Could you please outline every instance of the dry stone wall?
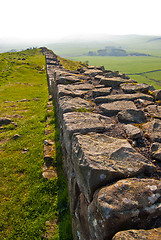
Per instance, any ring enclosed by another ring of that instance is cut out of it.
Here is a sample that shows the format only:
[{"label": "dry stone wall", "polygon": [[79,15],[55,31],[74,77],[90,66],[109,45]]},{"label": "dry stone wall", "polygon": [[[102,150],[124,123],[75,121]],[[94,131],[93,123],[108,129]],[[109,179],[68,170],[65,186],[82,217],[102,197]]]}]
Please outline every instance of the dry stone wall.
[{"label": "dry stone wall", "polygon": [[146,84],[139,84],[124,74],[117,72],[108,71],[101,67],[90,66],[78,69],[77,71],[71,71],[64,69],[53,52],[43,48],[46,59],[49,90],[55,100],[60,129],[61,141],[64,157],[64,166],[68,182],[70,201],[70,206],[73,222],[73,229],[74,239],[86,240],[149,239],[161,239],[161,146],[161,108],[160,104],[161,96],[161,92]]}]

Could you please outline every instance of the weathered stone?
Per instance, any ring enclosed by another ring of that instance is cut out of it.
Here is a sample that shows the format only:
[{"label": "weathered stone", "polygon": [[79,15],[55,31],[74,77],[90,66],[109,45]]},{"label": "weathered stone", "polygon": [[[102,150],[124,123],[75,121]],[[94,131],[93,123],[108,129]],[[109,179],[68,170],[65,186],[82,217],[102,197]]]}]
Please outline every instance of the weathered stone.
[{"label": "weathered stone", "polygon": [[81,82],[82,81],[78,78],[76,77],[78,76],[58,76],[60,77],[56,78],[56,85],[61,84],[66,84],[64,85],[68,84]]},{"label": "weathered stone", "polygon": [[46,59],[46,63],[49,65],[59,65],[59,63],[57,61],[49,59]]},{"label": "weathered stone", "polygon": [[91,102],[88,101],[78,97],[73,98],[65,96],[65,97],[60,98],[59,101],[59,107],[60,117],[62,118],[63,113],[71,112],[76,111],[85,112],[94,110],[93,109],[93,107],[94,103],[92,106]]},{"label": "weathered stone", "polygon": [[105,78],[102,77],[100,81],[100,84],[102,84],[108,87],[114,87],[112,88],[119,87],[121,83],[132,82],[136,82],[133,80],[125,80],[121,78],[117,77],[111,78],[107,78],[103,77]]},{"label": "weathered stone", "polygon": [[161,161],[161,143],[158,143],[156,142],[152,144],[151,149],[152,157],[157,160]]},{"label": "weathered stone", "polygon": [[0,126],[4,125],[8,125],[8,124],[12,123],[11,119],[7,118],[4,118],[0,117]]},{"label": "weathered stone", "polygon": [[143,83],[141,84],[128,83],[124,84],[121,84],[120,86],[122,90],[126,93],[130,93],[141,92],[147,92],[149,89],[149,85]]},{"label": "weathered stone", "polygon": [[[125,74],[120,74],[121,78],[126,79],[130,79],[130,77]],[[136,82],[135,80],[134,82]]]},{"label": "weathered stone", "polygon": [[128,109],[126,110],[120,111],[118,114],[118,118],[120,122],[129,123],[138,123],[138,124],[146,122],[146,117],[143,111],[142,110],[132,109]]},{"label": "weathered stone", "polygon": [[22,153],[26,153],[30,150],[28,148],[24,148],[21,152]]},{"label": "weathered stone", "polygon": [[109,87],[107,88],[97,88],[92,91],[94,99],[96,97],[102,96],[106,96],[110,94],[112,89],[113,88]]},{"label": "weathered stone", "polygon": [[[75,212],[75,223],[73,229],[76,237],[75,239],[85,240],[89,240],[90,238],[90,234],[88,222],[88,204],[86,199],[82,193],[81,193],[77,201]],[[79,228],[79,232],[78,230]]]},{"label": "weathered stone", "polygon": [[98,84],[98,85],[93,86],[96,88],[105,88],[104,85],[102,85]]},{"label": "weathered stone", "polygon": [[85,134],[89,132],[103,132],[109,129],[112,125],[112,121],[110,118],[102,116],[103,115],[93,113],[85,112],[72,112],[68,113],[65,113],[63,116],[63,135],[65,146],[66,149],[69,154],[71,150],[71,138],[74,133],[78,133],[79,132],[83,134]]},{"label": "weathered stone", "polygon": [[160,148],[153,154],[153,158],[159,161],[161,161],[161,148]]},{"label": "weathered stone", "polygon": [[15,140],[21,137],[21,135],[17,134],[16,133],[13,137],[14,141]]},{"label": "weathered stone", "polygon": [[108,135],[93,133],[88,134],[84,135],[75,134],[72,139],[72,160],[74,165],[74,169],[76,176],[77,182],[82,193],[83,192],[89,202],[91,200],[94,192],[97,188],[106,184],[112,182],[116,179],[120,179],[122,178],[136,176],[146,171],[151,172],[155,171],[154,165],[149,163],[147,159],[143,156],[135,151],[126,139],[119,139],[107,136]]},{"label": "weathered stone", "polygon": [[55,169],[51,168],[44,170],[42,174],[42,175],[45,179],[49,179],[49,180],[53,179],[57,177],[57,173]]},{"label": "weathered stone", "polygon": [[95,98],[95,102],[98,103],[106,103],[116,101],[120,100],[119,101],[125,100],[128,101],[133,101],[138,99],[142,99],[150,101],[153,101],[153,97],[152,97],[149,95],[148,95],[141,93],[137,93],[133,94],[119,94],[102,97],[99,97]]},{"label": "weathered stone", "polygon": [[161,118],[161,106],[155,105],[150,105],[146,107],[145,110],[146,111],[149,113],[151,117]]},{"label": "weathered stone", "polygon": [[161,89],[157,90],[156,90],[152,93],[154,93],[156,101],[157,100],[161,100]]},{"label": "weathered stone", "polygon": [[90,75],[88,76],[94,77],[99,74],[100,75],[104,74],[103,73],[103,71],[102,70],[94,69],[89,69],[85,71],[84,74],[86,75]]},{"label": "weathered stone", "polygon": [[104,71],[104,69],[105,71],[104,66],[90,66],[90,65],[86,68],[91,69],[100,70]]},{"label": "weathered stone", "polygon": [[88,91],[93,89],[93,85],[91,84],[78,84],[74,85],[58,85],[57,90],[57,97],[59,98],[64,96],[79,97],[83,97]]},{"label": "weathered stone", "polygon": [[93,202],[89,205],[88,210],[88,218],[90,226],[91,239],[94,240],[98,239],[103,240],[105,239],[110,240],[114,234],[123,229],[123,226],[126,226],[126,229],[133,228],[148,228],[152,223],[154,219],[161,216],[161,203],[160,199],[161,195],[161,182],[156,180],[150,179],[140,179],[135,178],[131,179],[121,180],[112,185],[103,188],[97,191],[94,197]]},{"label": "weathered stone", "polygon": [[142,230],[132,230],[122,231],[116,234],[112,239],[113,240],[160,240],[161,238],[161,228],[153,228],[155,229],[146,230],[140,229]]},{"label": "weathered stone", "polygon": [[157,119],[156,119],[152,121],[142,125],[142,128],[145,133],[149,139],[150,139],[154,142],[160,142],[161,144],[161,120]]},{"label": "weathered stone", "polygon": [[104,114],[108,116],[112,116],[117,115],[117,113],[123,110],[128,109],[137,109],[135,105],[132,101],[126,101],[122,100],[124,101],[117,101],[109,103],[106,103],[102,104],[99,106],[101,110],[102,110]]},{"label": "weathered stone", "polygon": [[135,104],[136,103],[143,107],[146,107],[150,105],[154,105],[154,102],[152,101],[150,101],[142,99],[137,99],[139,100],[135,100]]},{"label": "weathered stone", "polygon": [[133,125],[129,124],[125,125],[124,126],[125,131],[127,135],[127,136],[133,139],[137,139],[141,137],[142,133],[141,129],[140,129],[137,127]]},{"label": "weathered stone", "polygon": [[26,99],[22,99],[17,101],[18,102],[26,102],[31,100]]},{"label": "weathered stone", "polygon": [[150,85],[149,87],[149,91],[155,91],[155,89],[153,85]]}]

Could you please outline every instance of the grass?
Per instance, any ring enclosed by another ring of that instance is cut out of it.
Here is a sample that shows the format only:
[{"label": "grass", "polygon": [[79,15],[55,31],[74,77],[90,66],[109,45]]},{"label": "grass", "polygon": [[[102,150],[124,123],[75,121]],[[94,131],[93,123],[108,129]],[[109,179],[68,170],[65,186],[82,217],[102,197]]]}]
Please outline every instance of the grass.
[{"label": "grass", "polygon": [[[43,154],[43,143],[45,139],[44,133],[46,124],[46,120],[49,114],[47,111],[48,93],[45,66],[45,59],[39,49],[33,49],[15,53],[8,53],[0,54],[0,117],[10,117],[17,126],[12,124],[6,125],[0,129],[0,165],[1,169],[0,184],[0,239],[10,240],[11,239],[21,240],[28,239],[42,239],[46,231],[50,232],[51,228],[54,229],[47,239],[59,239],[72,240],[71,225],[71,217],[69,211],[69,203],[67,185],[64,176],[62,164],[62,156],[57,123],[54,110],[50,113],[51,117],[51,128],[52,132],[49,137],[54,141],[56,150],[53,156],[55,165],[59,176],[51,180],[47,180],[42,177],[42,167],[44,163]],[[15,141],[13,137],[16,134],[21,135]],[[46,226],[47,221],[52,223],[50,227]]]},{"label": "grass", "polygon": [[72,61],[68,59],[63,58],[59,56],[58,55],[58,59],[63,66],[65,68],[69,70],[73,70],[73,71],[78,69],[79,68],[86,66],[86,64],[83,64],[78,61]]}]

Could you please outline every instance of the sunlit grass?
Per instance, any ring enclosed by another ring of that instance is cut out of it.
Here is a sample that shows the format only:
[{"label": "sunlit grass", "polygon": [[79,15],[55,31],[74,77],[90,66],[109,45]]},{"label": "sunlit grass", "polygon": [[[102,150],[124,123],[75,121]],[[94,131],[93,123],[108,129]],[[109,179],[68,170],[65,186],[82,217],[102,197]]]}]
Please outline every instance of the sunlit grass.
[{"label": "sunlit grass", "polygon": [[[0,116],[11,118],[14,123],[4,126],[0,131],[0,166],[1,170],[0,181],[0,239],[13,239],[17,240],[32,239],[42,239],[46,231],[46,221],[54,221],[54,231],[49,239],[62,239],[67,240],[72,239],[71,226],[71,219],[69,211],[69,202],[66,182],[64,178],[62,163],[62,156],[58,128],[54,111],[50,114],[52,118],[51,126],[52,132],[49,137],[56,143],[56,151],[53,156],[55,165],[59,176],[51,180],[47,180],[42,177],[42,167],[44,163],[43,148],[43,143],[46,137],[44,134],[46,124],[46,120],[48,115],[47,110],[48,94],[45,67],[45,59],[39,49],[34,49],[16,53],[10,53],[0,54],[0,87]],[[16,139],[13,138],[16,133],[20,136]],[[61,210],[62,205],[64,210],[62,215]],[[64,227],[68,225],[68,230]],[[23,149],[27,149],[26,153]]]}]

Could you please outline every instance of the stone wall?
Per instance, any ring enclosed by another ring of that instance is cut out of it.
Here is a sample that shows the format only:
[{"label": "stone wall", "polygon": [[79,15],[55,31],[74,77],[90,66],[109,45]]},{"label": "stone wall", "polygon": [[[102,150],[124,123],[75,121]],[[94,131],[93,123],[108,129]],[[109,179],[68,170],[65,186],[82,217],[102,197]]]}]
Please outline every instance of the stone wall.
[{"label": "stone wall", "polygon": [[74,239],[86,240],[151,239],[161,239],[161,153],[161,108],[160,104],[161,96],[161,92],[146,84],[139,84],[125,75],[118,72],[107,71],[102,67],[97,67],[89,66],[86,68],[81,68],[76,71],[70,71],[63,68],[59,62],[56,55],[43,47],[43,51],[46,56],[47,72],[49,91],[55,100],[60,129],[61,141],[64,157],[64,166],[69,188],[70,203],[70,207],[73,220],[73,229]]}]

